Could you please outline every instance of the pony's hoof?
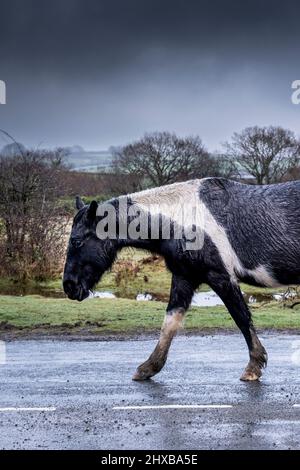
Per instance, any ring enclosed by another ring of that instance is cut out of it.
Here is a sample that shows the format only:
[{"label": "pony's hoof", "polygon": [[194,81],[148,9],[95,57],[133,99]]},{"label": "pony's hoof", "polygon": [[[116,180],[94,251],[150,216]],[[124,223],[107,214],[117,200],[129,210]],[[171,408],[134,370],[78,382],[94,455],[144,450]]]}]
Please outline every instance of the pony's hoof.
[{"label": "pony's hoof", "polygon": [[261,373],[259,374],[253,371],[248,371],[246,370],[242,375],[240,378],[241,381],[258,381],[260,379]]},{"label": "pony's hoof", "polygon": [[155,373],[151,373],[148,369],[148,371],[138,370],[137,368],[137,370],[133,376],[132,379],[134,381],[144,381],[150,379],[154,374]]}]

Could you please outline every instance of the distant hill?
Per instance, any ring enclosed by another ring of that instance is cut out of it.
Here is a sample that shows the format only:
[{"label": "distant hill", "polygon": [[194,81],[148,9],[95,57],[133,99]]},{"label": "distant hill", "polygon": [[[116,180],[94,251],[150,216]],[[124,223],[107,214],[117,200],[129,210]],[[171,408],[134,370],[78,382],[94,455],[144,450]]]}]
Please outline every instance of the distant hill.
[{"label": "distant hill", "polygon": [[[91,151],[87,151],[79,145],[76,145],[65,148],[67,156],[66,159],[70,166],[72,171],[84,171],[89,172],[104,171],[108,171],[111,167],[113,157],[111,152],[109,150]],[[0,151],[0,155],[7,157],[11,157],[19,154],[26,151],[26,149],[24,145],[20,143],[12,143],[4,146]]]},{"label": "distant hill", "polygon": [[67,148],[68,153],[67,160],[71,167],[75,171],[89,171],[87,172],[105,171],[109,170],[111,167],[113,157],[111,152],[107,150],[101,151],[86,151],[79,146],[75,146]]}]

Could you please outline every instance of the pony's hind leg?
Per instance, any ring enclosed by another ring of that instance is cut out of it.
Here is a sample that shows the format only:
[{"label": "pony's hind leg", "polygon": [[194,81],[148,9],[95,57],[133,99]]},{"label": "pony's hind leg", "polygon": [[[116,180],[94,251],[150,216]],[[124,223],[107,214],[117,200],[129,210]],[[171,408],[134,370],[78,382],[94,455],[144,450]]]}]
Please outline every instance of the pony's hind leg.
[{"label": "pony's hind leg", "polygon": [[251,381],[256,380],[260,378],[262,374],[262,370],[267,364],[268,355],[265,349],[261,343],[252,324],[250,328],[251,344],[251,348],[249,348],[249,354],[250,358],[249,362],[239,380],[246,381]]},{"label": "pony's hind leg", "polygon": [[252,323],[251,314],[246,304],[239,286],[233,283],[230,279],[227,273],[222,273],[210,272],[207,277],[208,283],[220,297],[223,301],[233,319],[241,331],[245,339],[248,346],[250,359],[240,379],[244,381],[254,381],[259,379],[262,374],[262,368],[267,365],[267,353],[260,341],[257,335],[254,327]]}]

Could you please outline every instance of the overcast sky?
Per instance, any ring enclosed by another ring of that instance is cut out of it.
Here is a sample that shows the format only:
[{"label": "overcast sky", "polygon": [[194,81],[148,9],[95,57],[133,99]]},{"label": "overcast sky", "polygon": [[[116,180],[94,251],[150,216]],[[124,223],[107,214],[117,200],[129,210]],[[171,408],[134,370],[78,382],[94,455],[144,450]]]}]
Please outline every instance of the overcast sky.
[{"label": "overcast sky", "polygon": [[236,131],[251,125],[283,125],[300,134],[300,107],[291,103],[291,82],[300,78],[300,2],[295,0],[250,1],[132,0],[0,0],[0,79],[7,83],[7,105],[0,105],[0,126],[28,146],[55,146],[79,144],[88,149],[104,149],[112,145],[124,144],[150,131],[167,130],[183,135],[198,134],[210,150],[216,149]]}]

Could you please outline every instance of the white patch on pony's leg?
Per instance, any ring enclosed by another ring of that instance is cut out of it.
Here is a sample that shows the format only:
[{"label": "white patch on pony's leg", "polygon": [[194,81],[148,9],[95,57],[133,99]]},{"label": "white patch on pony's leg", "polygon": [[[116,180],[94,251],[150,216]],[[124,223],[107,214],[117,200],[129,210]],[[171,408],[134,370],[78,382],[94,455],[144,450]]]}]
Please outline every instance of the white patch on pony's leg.
[{"label": "white patch on pony's leg", "polygon": [[159,340],[154,350],[148,359],[138,367],[136,372],[133,377],[133,380],[140,381],[148,379],[158,373],[163,367],[167,359],[169,349],[173,339],[177,332],[183,325],[183,319],[185,310],[180,308],[169,312],[166,315],[162,326]]}]

